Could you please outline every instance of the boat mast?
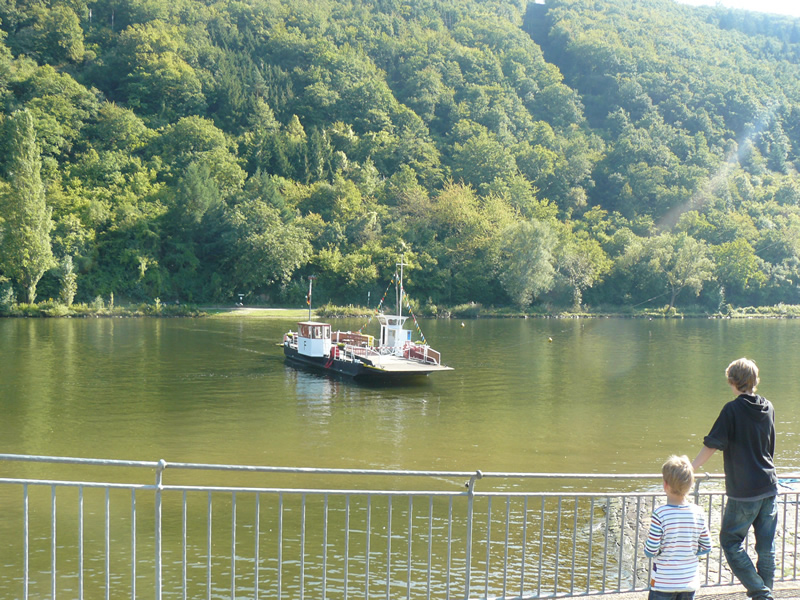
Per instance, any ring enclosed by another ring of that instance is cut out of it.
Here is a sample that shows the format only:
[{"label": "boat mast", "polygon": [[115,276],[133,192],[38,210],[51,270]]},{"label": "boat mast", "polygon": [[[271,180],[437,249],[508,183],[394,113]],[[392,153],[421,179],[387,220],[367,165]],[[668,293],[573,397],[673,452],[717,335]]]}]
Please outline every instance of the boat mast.
[{"label": "boat mast", "polygon": [[311,313],[312,311],[311,307],[312,289],[312,282],[317,276],[309,276],[309,288],[307,297],[308,311],[308,320],[311,321]]},{"label": "boat mast", "polygon": [[402,316],[402,306],[403,284],[403,266],[407,264],[404,261],[404,255],[401,255],[401,262],[396,265],[400,267],[399,290],[397,294],[396,293],[398,303],[397,312],[398,317]]}]

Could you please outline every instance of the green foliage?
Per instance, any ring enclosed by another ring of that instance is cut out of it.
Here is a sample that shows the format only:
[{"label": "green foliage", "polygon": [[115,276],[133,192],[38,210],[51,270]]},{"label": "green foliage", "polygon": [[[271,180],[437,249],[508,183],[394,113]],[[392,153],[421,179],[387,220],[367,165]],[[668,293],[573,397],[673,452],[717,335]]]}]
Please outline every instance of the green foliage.
[{"label": "green foliage", "polygon": [[26,294],[28,303],[32,304],[36,297],[36,286],[43,275],[54,263],[50,241],[50,233],[52,228],[51,209],[46,205],[44,184],[41,179],[41,162],[33,126],[33,118],[28,110],[14,112],[6,122],[6,134],[10,140],[10,153],[7,159],[8,182],[0,190],[0,216],[2,223],[0,234],[0,265],[4,273],[16,281]]},{"label": "green foliage", "polygon": [[522,309],[527,308],[533,300],[552,288],[555,275],[553,252],[557,242],[552,226],[545,222],[535,221],[521,221],[504,232],[501,241],[501,250],[503,266],[500,281],[516,306]]},{"label": "green foliage", "polygon": [[66,307],[71,307],[78,287],[77,282],[78,275],[74,272],[72,257],[68,255],[62,259],[60,266],[60,271],[59,276],[61,280],[61,287],[59,293],[59,298]]},{"label": "green foliage", "polygon": [[0,286],[0,313],[4,314],[8,314],[11,310],[15,302],[15,297],[13,287],[8,283],[2,283]]},{"label": "green foliage", "polygon": [[[800,37],[797,26],[778,16],[753,16],[721,7],[693,8],[666,0],[585,2],[573,0],[418,3],[400,2],[142,1],[0,2],[0,175],[0,272],[32,305],[40,278],[42,293],[61,296],[50,312],[118,294],[141,304],[141,314],[172,310],[175,301],[224,301],[241,290],[264,302],[302,301],[304,277],[316,275],[321,297],[340,303],[379,296],[401,253],[408,257],[407,288],[434,313],[442,306],[529,306],[534,302],[560,310],[607,304],[670,313],[691,289],[698,307],[713,313],[722,305],[800,305]],[[73,260],[70,275],[52,269],[55,255]]]}]

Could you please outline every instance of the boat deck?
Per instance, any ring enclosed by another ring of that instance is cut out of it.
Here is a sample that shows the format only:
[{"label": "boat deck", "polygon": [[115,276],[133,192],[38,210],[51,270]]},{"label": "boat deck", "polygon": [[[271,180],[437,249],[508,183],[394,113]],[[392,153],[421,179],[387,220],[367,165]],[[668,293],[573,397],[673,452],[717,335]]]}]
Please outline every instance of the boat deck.
[{"label": "boat deck", "polygon": [[421,374],[433,372],[452,370],[452,368],[442,365],[429,364],[411,361],[391,355],[385,355],[380,357],[379,365],[375,367],[390,373],[417,373]]}]

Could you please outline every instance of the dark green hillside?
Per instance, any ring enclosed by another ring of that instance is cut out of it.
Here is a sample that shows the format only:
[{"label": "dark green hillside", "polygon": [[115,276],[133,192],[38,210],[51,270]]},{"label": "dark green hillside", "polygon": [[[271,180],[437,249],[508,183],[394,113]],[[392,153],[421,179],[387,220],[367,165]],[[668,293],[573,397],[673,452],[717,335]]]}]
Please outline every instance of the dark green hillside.
[{"label": "dark green hillside", "polygon": [[694,9],[666,0],[549,0],[545,5],[503,0],[331,0],[288,2],[263,0],[10,0],[0,3],[0,108],[3,151],[0,170],[0,307],[37,298],[89,302],[98,297],[142,301],[230,301],[245,292],[248,302],[303,303],[306,275],[317,275],[315,300],[359,304],[382,295],[401,252],[406,254],[408,293],[422,305],[484,304],[538,307],[699,305],[712,312],[722,305],[800,303],[800,181],[799,29],[795,20],[714,8]]}]

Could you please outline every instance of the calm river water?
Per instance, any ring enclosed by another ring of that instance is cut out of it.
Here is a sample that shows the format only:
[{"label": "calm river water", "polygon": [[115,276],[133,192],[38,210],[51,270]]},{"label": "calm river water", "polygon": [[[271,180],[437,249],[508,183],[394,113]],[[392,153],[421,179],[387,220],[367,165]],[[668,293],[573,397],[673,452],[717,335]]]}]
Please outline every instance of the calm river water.
[{"label": "calm river water", "polygon": [[[361,385],[285,365],[279,341],[294,321],[251,318],[139,319],[0,319],[0,452],[119,459],[321,467],[554,472],[656,473],[667,454],[681,453],[694,456],[723,403],[732,397],[723,375],[730,360],[747,355],[760,364],[762,383],[759,389],[776,407],[778,434],[777,462],[781,470],[800,470],[800,373],[800,320],[723,321],[719,320],[537,319],[523,320],[421,321],[425,337],[455,371],[436,374],[418,383],[396,386]],[[363,320],[341,320],[335,327],[358,329]],[[721,457],[714,457],[706,468],[721,473]]]}]

